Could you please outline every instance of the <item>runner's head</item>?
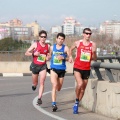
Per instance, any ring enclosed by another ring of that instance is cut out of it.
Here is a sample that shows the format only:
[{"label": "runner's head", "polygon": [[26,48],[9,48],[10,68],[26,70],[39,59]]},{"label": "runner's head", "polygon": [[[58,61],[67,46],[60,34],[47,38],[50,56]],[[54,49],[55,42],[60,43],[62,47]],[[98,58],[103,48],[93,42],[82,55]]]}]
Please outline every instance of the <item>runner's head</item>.
[{"label": "runner's head", "polygon": [[58,33],[57,36],[56,40],[58,45],[62,45],[65,40],[65,34],[63,33]]},{"label": "runner's head", "polygon": [[85,28],[83,31],[83,36],[85,40],[89,40],[92,34],[92,32],[90,28]]},{"label": "runner's head", "polygon": [[47,32],[43,30],[42,29],[39,33],[39,40],[43,43],[45,43],[47,36]]}]

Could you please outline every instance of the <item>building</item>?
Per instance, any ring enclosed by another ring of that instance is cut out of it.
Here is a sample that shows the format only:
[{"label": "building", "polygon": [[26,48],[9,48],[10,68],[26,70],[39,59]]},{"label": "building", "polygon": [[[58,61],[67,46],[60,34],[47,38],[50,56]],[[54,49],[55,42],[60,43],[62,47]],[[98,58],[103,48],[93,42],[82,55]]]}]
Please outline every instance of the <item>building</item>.
[{"label": "building", "polygon": [[0,23],[0,39],[5,39],[3,38],[11,37],[16,40],[23,40],[30,39],[30,38],[32,35],[32,28],[31,27],[27,27],[23,26],[22,21],[18,19],[14,19],[7,22],[3,23]]},{"label": "building", "polygon": [[13,27],[5,26],[1,26],[0,29],[0,39],[5,39],[3,38],[11,37],[16,40],[25,40],[31,37],[32,35],[32,31],[31,27]]},{"label": "building", "polygon": [[114,20],[112,21],[107,21],[103,22],[100,26],[100,34],[104,34],[109,36],[113,36],[113,37],[115,40],[120,39],[120,21],[116,21]]},{"label": "building", "polygon": [[75,25],[75,33],[73,34],[77,35],[80,35],[82,32],[81,26],[79,22],[78,21]]},{"label": "building", "polygon": [[40,27],[38,23],[37,22],[38,21],[33,22],[30,24],[28,24],[25,26],[33,28],[32,29],[32,33],[34,37],[38,37],[39,36],[39,32],[41,28]]},{"label": "building", "polygon": [[0,26],[0,40],[5,38],[10,37],[10,33],[11,35],[10,31],[10,27],[2,26]]},{"label": "building", "polygon": [[0,27],[5,26],[10,26],[9,23],[10,22],[2,22],[4,23],[0,23]]},{"label": "building", "polygon": [[79,36],[80,32],[80,27],[81,27],[80,23],[75,20],[74,18],[70,17],[66,17],[62,25],[62,30],[64,34],[69,35],[73,35],[78,34]]},{"label": "building", "polygon": [[60,26],[53,26],[51,29],[51,34],[56,34],[62,32],[62,27]]},{"label": "building", "polygon": [[14,27],[21,27],[22,25],[22,21],[18,19],[14,19],[12,20],[11,20],[8,22],[9,26]]},{"label": "building", "polygon": [[13,39],[20,40],[28,40],[32,35],[32,28],[30,27],[10,27],[10,35]]},{"label": "building", "polygon": [[14,27],[18,26],[16,27],[21,27],[22,25],[22,21],[16,18],[7,22],[1,23],[0,22],[0,26],[5,26]]}]

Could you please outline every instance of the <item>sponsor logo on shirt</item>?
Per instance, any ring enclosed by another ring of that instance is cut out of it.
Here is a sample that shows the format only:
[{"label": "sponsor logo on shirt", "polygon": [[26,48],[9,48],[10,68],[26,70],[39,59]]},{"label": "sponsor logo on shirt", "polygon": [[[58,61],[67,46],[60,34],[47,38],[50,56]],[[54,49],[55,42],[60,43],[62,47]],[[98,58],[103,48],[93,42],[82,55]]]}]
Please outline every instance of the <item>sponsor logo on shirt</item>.
[{"label": "sponsor logo on shirt", "polygon": [[44,50],[44,53],[48,52],[46,51],[48,50]]},{"label": "sponsor logo on shirt", "polygon": [[85,49],[91,49],[89,47],[85,47]]}]

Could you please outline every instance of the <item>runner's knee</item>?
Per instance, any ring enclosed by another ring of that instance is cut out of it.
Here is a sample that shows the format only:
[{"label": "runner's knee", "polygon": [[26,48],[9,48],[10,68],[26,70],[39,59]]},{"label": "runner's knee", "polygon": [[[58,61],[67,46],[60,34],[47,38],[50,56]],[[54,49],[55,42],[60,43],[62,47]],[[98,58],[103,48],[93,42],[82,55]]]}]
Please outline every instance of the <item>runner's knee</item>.
[{"label": "runner's knee", "polygon": [[57,91],[60,91],[61,90],[61,86],[59,86],[58,88],[57,86]]},{"label": "runner's knee", "polygon": [[44,86],[44,81],[40,81],[40,85]]},{"label": "runner's knee", "polygon": [[57,88],[57,84],[52,84],[53,89],[54,88]]},{"label": "runner's knee", "polygon": [[77,84],[77,88],[80,89],[81,89],[81,88],[83,84],[82,83],[78,83],[80,84]]}]

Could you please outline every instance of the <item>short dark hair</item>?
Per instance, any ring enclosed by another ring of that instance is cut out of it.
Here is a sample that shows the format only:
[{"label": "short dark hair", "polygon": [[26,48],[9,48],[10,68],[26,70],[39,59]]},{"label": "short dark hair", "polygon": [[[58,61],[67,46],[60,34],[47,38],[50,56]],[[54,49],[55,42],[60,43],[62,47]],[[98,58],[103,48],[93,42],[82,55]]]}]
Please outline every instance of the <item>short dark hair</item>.
[{"label": "short dark hair", "polygon": [[64,38],[65,40],[65,34],[63,33],[58,33],[57,36],[57,38],[60,36]]},{"label": "short dark hair", "polygon": [[86,30],[92,32],[90,28],[84,28],[83,31],[84,34]]},{"label": "short dark hair", "polygon": [[39,36],[41,36],[41,34],[45,34],[47,38],[47,32],[45,30],[41,30],[39,33]]}]

